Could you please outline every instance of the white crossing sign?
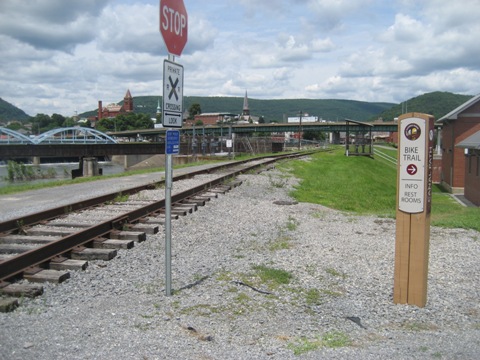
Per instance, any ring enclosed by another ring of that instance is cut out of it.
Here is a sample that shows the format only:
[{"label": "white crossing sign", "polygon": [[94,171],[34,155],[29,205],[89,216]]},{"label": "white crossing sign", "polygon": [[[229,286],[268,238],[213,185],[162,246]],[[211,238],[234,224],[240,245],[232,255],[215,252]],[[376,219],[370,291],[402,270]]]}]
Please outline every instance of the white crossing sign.
[{"label": "white crossing sign", "polygon": [[162,120],[162,125],[165,127],[170,127],[181,128],[183,124],[183,66],[168,60],[164,60],[163,77],[163,97]]}]

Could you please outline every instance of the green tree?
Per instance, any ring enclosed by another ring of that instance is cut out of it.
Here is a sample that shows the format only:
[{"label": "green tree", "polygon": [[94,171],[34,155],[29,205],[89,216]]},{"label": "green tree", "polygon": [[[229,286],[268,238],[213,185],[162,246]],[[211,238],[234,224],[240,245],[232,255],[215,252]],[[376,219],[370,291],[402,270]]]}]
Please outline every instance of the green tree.
[{"label": "green tree", "polygon": [[120,130],[116,128],[116,123],[115,118],[102,118],[97,122],[96,127],[97,130],[104,132],[118,131]]},{"label": "green tree", "polygon": [[51,129],[58,128],[62,127],[66,119],[64,116],[56,113],[53,113],[51,117],[51,121],[49,125],[49,126]]},{"label": "green tree", "polygon": [[114,118],[102,118],[97,124],[97,130],[105,132],[134,130],[141,129],[148,129],[154,127],[154,123],[147,114],[141,114],[130,113],[126,114],[121,114]]},{"label": "green tree", "polygon": [[15,121],[11,122],[5,127],[12,130],[17,131],[21,129],[24,129],[24,127],[22,123]]},{"label": "green tree", "polygon": [[325,135],[323,132],[317,131],[308,130],[303,132],[303,139],[308,140],[323,140],[325,139]]},{"label": "green tree", "polygon": [[32,124],[32,132],[37,135],[46,131],[50,130],[50,126],[51,120],[50,116],[45,114],[40,113],[33,117],[31,122]]},{"label": "green tree", "polygon": [[193,103],[189,108],[189,119],[194,119],[194,116],[202,113],[200,104],[198,103]]},{"label": "green tree", "polygon": [[154,128],[154,124],[150,117],[146,114],[138,114],[134,119],[134,129],[145,129]]},{"label": "green tree", "polygon": [[[62,124],[62,127],[71,127],[75,126],[75,122],[73,118],[71,117],[67,117]],[[52,116],[53,118],[53,115]]]}]

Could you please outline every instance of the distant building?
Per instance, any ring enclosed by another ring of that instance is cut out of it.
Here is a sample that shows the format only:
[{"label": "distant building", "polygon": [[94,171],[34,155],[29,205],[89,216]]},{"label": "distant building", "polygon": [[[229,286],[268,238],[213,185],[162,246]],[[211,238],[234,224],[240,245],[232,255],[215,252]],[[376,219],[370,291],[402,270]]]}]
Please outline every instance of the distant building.
[{"label": "distant building", "polygon": [[104,118],[113,118],[118,115],[133,112],[134,107],[133,102],[133,97],[128,89],[124,98],[124,102],[123,105],[115,104],[116,103],[111,103],[104,107],[101,100],[98,101],[98,109],[97,116],[91,117],[88,119],[92,122],[92,127],[95,127],[96,122]]},{"label": "distant building", "polygon": [[457,147],[460,143],[480,130],[480,93],[438,120],[437,123],[442,125],[441,138],[442,165],[441,176],[441,184],[447,190],[453,193],[463,193],[465,185],[465,165],[466,165],[464,149]]},{"label": "distant building", "polygon": [[191,126],[195,124],[200,121],[206,126],[211,125],[216,125],[221,123],[230,122],[234,122],[239,124],[246,123],[258,123],[260,117],[250,115],[250,111],[248,103],[248,96],[246,91],[245,94],[242,111],[241,115],[224,112],[212,113],[204,113],[195,115],[193,120],[186,120],[185,123],[186,126]]},{"label": "distant building", "polygon": [[248,100],[248,95],[246,90],[245,93],[243,105],[242,114],[239,116],[238,121],[239,124],[244,123],[258,123],[260,119],[260,117],[251,115]]},{"label": "distant building", "polygon": [[236,117],[237,115],[229,113],[201,113],[203,114],[198,114],[194,116],[194,120],[189,120],[185,121],[185,124],[191,126],[195,124],[201,120],[202,124],[206,126],[211,125],[216,125],[220,123],[228,122],[233,121]]}]

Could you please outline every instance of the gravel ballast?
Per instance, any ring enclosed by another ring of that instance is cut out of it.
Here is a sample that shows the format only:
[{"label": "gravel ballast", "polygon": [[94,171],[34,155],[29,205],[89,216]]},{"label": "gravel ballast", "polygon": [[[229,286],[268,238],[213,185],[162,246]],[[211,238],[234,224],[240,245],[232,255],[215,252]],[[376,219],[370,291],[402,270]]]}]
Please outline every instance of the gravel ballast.
[{"label": "gravel ballast", "polygon": [[[480,351],[480,233],[472,230],[431,228],[428,292],[426,308],[393,304],[393,287],[395,224],[393,219],[353,215],[306,203],[296,203],[288,194],[297,181],[275,170],[257,175],[242,175],[243,184],[209,203],[197,212],[172,222],[172,272],[173,296],[165,296],[165,238],[162,231],[129,250],[120,250],[118,256],[110,262],[91,261],[86,271],[72,272],[70,279],[59,285],[45,285],[45,294],[34,299],[20,299],[21,305],[14,313],[0,313],[0,359],[366,359],[477,359]],[[284,276],[280,285],[260,276],[266,268]],[[183,185],[174,183],[174,191]]]}]

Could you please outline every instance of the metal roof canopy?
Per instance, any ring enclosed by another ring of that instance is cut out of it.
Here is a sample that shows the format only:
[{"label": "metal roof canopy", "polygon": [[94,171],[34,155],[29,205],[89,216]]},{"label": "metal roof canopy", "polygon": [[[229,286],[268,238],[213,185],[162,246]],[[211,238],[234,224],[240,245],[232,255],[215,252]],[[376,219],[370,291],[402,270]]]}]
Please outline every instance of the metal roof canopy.
[{"label": "metal roof canopy", "polygon": [[[372,131],[374,124],[361,122],[349,119],[345,119],[346,123],[346,137],[345,144],[346,148],[345,155],[348,156],[352,155],[359,156],[368,156],[373,157],[373,142]],[[368,131],[369,136],[369,140],[365,139],[364,135],[355,137],[354,152],[350,152],[350,123],[355,123],[357,130],[359,126],[361,130],[365,127],[366,131],[361,131],[355,130],[359,134],[363,134]],[[368,146],[368,150],[366,152],[366,146]]]},{"label": "metal roof canopy", "polygon": [[470,136],[465,139],[456,145],[456,147],[468,149],[473,149],[480,150],[480,131],[477,131],[477,132]]}]

